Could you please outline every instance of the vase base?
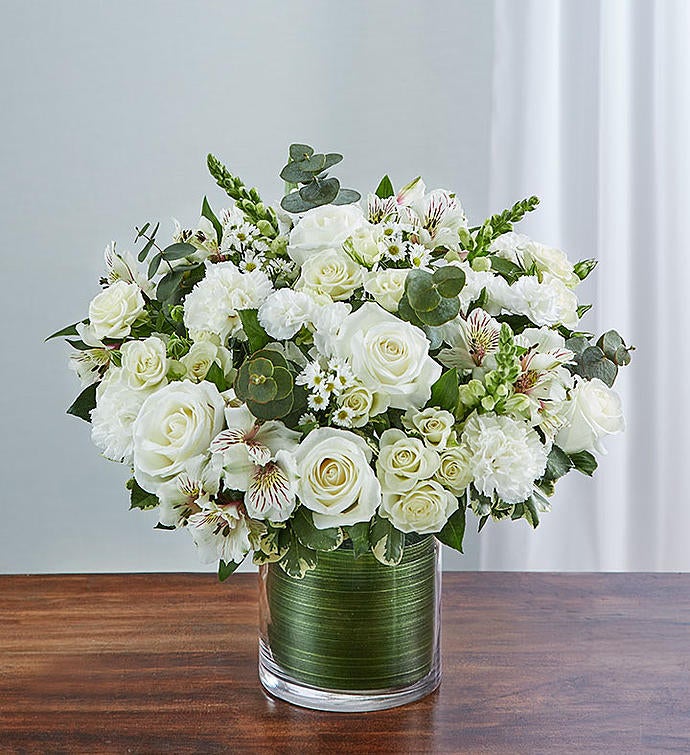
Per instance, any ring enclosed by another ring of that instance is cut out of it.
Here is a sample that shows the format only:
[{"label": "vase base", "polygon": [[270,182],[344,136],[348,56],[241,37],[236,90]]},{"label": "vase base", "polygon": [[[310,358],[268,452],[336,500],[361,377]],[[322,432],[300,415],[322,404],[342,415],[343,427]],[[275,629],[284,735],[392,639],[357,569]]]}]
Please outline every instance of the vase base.
[{"label": "vase base", "polygon": [[434,664],[430,672],[417,682],[401,689],[364,691],[339,691],[324,689],[302,683],[290,677],[277,666],[271,657],[269,652],[261,641],[259,656],[259,678],[263,687],[270,695],[300,707],[316,710],[339,712],[362,712],[382,710],[407,704],[420,699],[431,693],[439,686],[441,679],[440,663]]}]

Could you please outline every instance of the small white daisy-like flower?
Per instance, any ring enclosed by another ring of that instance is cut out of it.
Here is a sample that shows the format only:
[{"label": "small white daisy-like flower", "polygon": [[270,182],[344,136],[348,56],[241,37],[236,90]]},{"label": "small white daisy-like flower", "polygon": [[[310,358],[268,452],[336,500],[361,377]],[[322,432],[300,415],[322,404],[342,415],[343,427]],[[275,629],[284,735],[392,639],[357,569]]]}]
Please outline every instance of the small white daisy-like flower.
[{"label": "small white daisy-like flower", "polygon": [[413,243],[408,245],[408,255],[412,268],[428,269],[431,259],[431,254],[429,250],[421,244]]},{"label": "small white daisy-like flower", "polygon": [[334,423],[347,428],[352,427],[352,422],[354,415],[353,410],[347,406],[341,406],[334,411],[332,418]]},{"label": "small white daisy-like flower", "polygon": [[394,238],[390,241],[384,241],[384,256],[394,261],[403,260],[407,253],[407,243],[398,238]]},{"label": "small white daisy-like flower", "polygon": [[310,393],[307,400],[308,407],[317,411],[321,411],[325,409],[329,402],[329,397],[321,391],[317,391]]},{"label": "small white daisy-like flower", "polygon": [[244,272],[250,272],[257,269],[265,269],[265,259],[262,254],[261,254],[254,249],[248,249],[244,254],[242,259],[239,264],[239,268]]},{"label": "small white daisy-like flower", "polygon": [[355,378],[350,366],[345,360],[334,357],[328,361],[328,370],[333,374],[335,385],[334,392],[338,395],[343,391],[355,384]]},{"label": "small white daisy-like flower", "polygon": [[328,396],[332,394],[336,394],[336,395],[340,392],[340,388],[337,382],[337,379],[335,374],[331,372],[325,372],[324,375],[324,379],[320,390]]},{"label": "small white daisy-like flower", "polygon": [[301,426],[315,424],[319,423],[315,414],[311,412],[307,412],[300,416],[298,423]]},{"label": "small white daisy-like flower", "polygon": [[326,376],[318,362],[310,362],[297,377],[295,382],[299,385],[305,385],[311,390],[321,390],[326,380]]}]

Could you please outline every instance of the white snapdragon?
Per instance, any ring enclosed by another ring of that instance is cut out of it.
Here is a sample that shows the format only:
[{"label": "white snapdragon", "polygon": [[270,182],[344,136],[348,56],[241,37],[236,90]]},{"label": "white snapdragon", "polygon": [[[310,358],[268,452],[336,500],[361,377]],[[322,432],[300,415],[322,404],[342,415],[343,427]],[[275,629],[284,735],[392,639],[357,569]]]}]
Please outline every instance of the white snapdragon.
[{"label": "white snapdragon", "polygon": [[376,467],[378,476],[384,491],[399,493],[410,490],[418,481],[431,478],[439,468],[440,461],[438,453],[434,449],[427,447],[419,438],[410,438],[400,430],[394,428],[385,431],[382,435],[380,441],[380,449]]},{"label": "white snapdragon", "polygon": [[404,492],[393,492],[384,490],[380,511],[381,516],[390,520],[397,530],[407,533],[429,534],[438,532],[442,529],[451,515],[458,509],[459,505],[457,498],[437,482],[433,480],[417,481],[412,488]]},{"label": "white snapdragon", "polygon": [[330,297],[334,301],[349,299],[354,291],[362,287],[364,278],[364,269],[346,252],[341,249],[330,248],[321,251],[318,255],[314,255],[308,258],[302,265],[300,277],[296,285],[296,289]]},{"label": "white snapdragon", "polygon": [[297,495],[303,506],[311,510],[315,526],[321,529],[339,526],[346,526],[370,520],[381,502],[381,486],[369,464],[373,452],[362,438],[348,431],[324,427],[310,432],[299,446],[295,454],[299,476]]},{"label": "white snapdragon", "polygon": [[168,359],[166,352],[166,344],[158,337],[152,336],[142,340],[128,341],[122,345],[121,349],[123,373],[130,387],[139,390],[151,388],[167,382]]},{"label": "white snapdragon", "polygon": [[358,206],[351,204],[345,205],[325,205],[308,210],[294,227],[289,235],[288,253],[292,260],[301,265],[312,256],[327,249],[341,248],[344,242],[358,229],[365,224],[364,214]]},{"label": "white snapdragon", "polygon": [[428,355],[429,343],[423,331],[407,322],[402,321],[372,302],[367,302],[342,322],[335,343],[335,353],[342,358],[349,358],[354,375],[375,394],[379,395],[385,406],[404,409],[421,407],[430,399],[432,385],[441,375],[441,367]]},{"label": "white snapdragon", "polygon": [[398,306],[404,292],[405,283],[409,270],[390,268],[370,273],[367,277],[364,283],[364,290],[371,295],[379,305],[388,311],[393,313],[397,312]]},{"label": "white snapdragon", "polygon": [[556,443],[567,453],[574,453],[582,451],[605,451],[600,440],[607,435],[619,433],[625,429],[625,424],[620,396],[599,379],[595,378],[591,380],[578,379],[569,400],[564,406],[563,418],[565,424],[556,437]]},{"label": "white snapdragon", "polygon": [[218,336],[223,344],[228,336],[237,334],[241,329],[241,322],[238,312],[244,309],[257,309],[273,290],[269,277],[259,269],[243,274],[232,262],[221,262],[207,267],[205,276],[186,297],[184,304],[184,323],[188,329],[193,340],[208,340],[209,336]]},{"label": "white snapdragon", "polygon": [[460,446],[468,462],[474,484],[478,491],[491,498],[495,494],[508,504],[515,504],[523,501],[531,495],[534,481],[542,476],[546,467],[547,451],[536,432],[525,423],[503,415],[485,414],[481,415],[473,414],[466,422],[462,435]]},{"label": "white snapdragon", "polygon": [[130,332],[132,326],[144,310],[145,303],[139,286],[133,283],[128,283],[123,280],[118,280],[96,296],[89,305],[89,328],[93,336],[99,340],[106,338],[115,340],[125,338]]},{"label": "white snapdragon", "polygon": [[133,432],[134,424],[146,399],[151,393],[151,389],[136,389],[131,387],[122,368],[111,367],[105,377],[96,388],[96,406],[91,413],[91,421],[92,427],[91,436],[94,443],[102,452],[105,457],[111,460],[131,464],[133,448]]},{"label": "white snapdragon", "polygon": [[279,340],[283,340],[291,338],[304,326],[311,322],[316,305],[314,299],[306,293],[284,288],[271,293],[259,308],[258,313],[259,322],[270,336]]}]

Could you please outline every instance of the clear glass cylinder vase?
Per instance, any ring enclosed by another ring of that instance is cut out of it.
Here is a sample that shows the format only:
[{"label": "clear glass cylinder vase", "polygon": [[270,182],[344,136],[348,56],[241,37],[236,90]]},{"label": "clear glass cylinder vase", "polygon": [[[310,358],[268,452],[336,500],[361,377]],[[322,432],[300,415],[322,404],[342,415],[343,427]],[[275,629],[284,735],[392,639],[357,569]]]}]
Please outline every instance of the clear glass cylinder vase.
[{"label": "clear glass cylinder vase", "polygon": [[429,694],[439,685],[441,677],[440,652],[440,602],[441,580],[440,545],[433,536],[416,537],[406,545],[401,563],[386,567],[369,554],[356,558],[348,542],[331,553],[320,553],[318,566],[301,580],[291,578],[276,564],[262,565],[259,571],[260,635],[259,644],[259,677],[266,690],[272,695],[297,705],[314,709],[347,712],[379,710],[405,704]]}]

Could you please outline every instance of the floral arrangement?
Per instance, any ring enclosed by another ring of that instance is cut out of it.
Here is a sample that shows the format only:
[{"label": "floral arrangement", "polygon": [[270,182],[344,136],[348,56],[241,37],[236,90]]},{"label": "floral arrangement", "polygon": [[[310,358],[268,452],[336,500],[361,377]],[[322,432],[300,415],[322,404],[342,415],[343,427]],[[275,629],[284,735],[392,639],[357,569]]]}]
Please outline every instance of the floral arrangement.
[{"label": "floral arrangement", "polygon": [[431,533],[461,553],[467,514],[476,515],[480,530],[488,520],[524,519],[535,528],[558,479],[573,469],[591,476],[603,436],[624,429],[620,398],[612,389],[619,367],[630,362],[630,349],[613,329],[597,340],[577,327],[588,306],[578,304],[577,288],[597,264],[589,259],[572,264],[563,252],[514,232],[513,225],[539,204],[534,196],[470,228],[459,199],[446,189],[427,190],[419,177],[396,192],[386,175],[361,208],[358,194],[327,173],[343,156],[294,143],[281,174],[287,188],[279,209],[268,206],[210,154],[207,163],[213,178],[235,203],[215,214],[205,197],[197,226],[187,229],[176,223],[170,243],[161,242],[160,224],[137,227],[138,256],[107,246],[102,289],[89,304],[88,318],[51,336],[66,336],[74,350],[70,360],[84,388],[68,412],[92,423],[92,439],[106,458],[129,465],[131,508],[158,510],[159,529],[187,528],[204,562],[219,562],[219,578],[225,579],[251,551],[255,563],[278,562],[287,574],[298,578],[316,566],[319,552],[351,546],[355,557],[370,551],[384,564],[399,563],[407,538]]}]

